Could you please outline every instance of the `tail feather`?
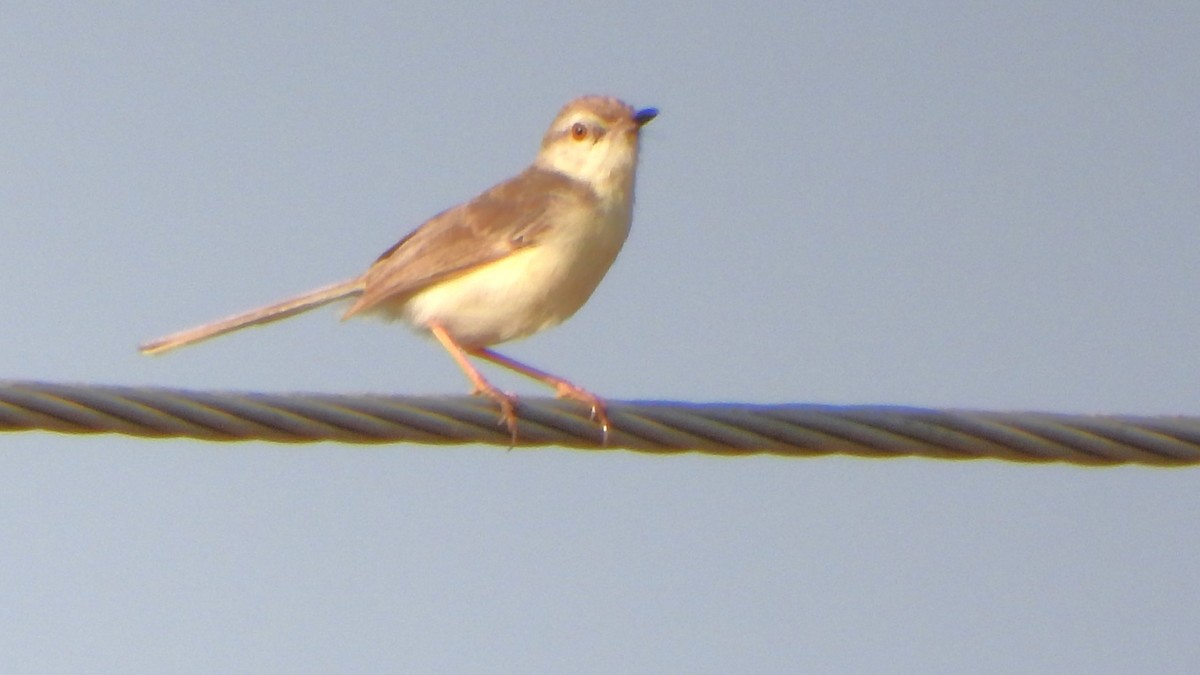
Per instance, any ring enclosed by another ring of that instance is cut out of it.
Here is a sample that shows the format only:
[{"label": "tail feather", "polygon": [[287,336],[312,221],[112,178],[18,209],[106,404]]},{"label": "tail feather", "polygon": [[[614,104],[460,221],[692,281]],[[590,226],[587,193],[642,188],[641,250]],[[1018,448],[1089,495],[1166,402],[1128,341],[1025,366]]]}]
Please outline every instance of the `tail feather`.
[{"label": "tail feather", "polygon": [[364,284],[362,278],[356,278],[316,289],[295,297],[270,305],[248,311],[206,324],[177,332],[142,344],[138,350],[145,354],[159,354],[247,327],[281,320],[344,298],[361,295]]}]

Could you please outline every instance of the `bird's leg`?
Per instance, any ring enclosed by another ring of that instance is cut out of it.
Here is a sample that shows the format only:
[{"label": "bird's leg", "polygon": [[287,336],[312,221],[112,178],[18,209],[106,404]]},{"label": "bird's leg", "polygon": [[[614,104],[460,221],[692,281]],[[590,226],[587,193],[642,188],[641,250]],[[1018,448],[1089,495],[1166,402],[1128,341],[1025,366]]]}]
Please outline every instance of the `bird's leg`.
[{"label": "bird's leg", "polygon": [[468,353],[541,382],[555,389],[557,396],[582,402],[590,407],[592,419],[596,420],[602,431],[603,442],[607,443],[610,423],[604,402],[594,394],[563,379],[506,357],[486,348],[466,348]]},{"label": "bird's leg", "polygon": [[486,396],[497,402],[501,410],[500,420],[505,424],[512,436],[512,442],[515,446],[517,439],[517,418],[515,412],[517,396],[501,391],[485,379],[467,358],[467,351],[454,340],[452,336],[438,323],[430,322],[427,326],[431,332],[448,352],[471,381],[474,387],[473,394]]}]

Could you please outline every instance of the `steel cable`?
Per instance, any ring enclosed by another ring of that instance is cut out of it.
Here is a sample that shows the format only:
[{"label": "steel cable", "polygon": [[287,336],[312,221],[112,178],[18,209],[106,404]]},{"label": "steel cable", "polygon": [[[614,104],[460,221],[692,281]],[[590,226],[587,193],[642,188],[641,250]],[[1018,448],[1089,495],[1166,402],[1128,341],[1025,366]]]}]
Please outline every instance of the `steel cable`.
[{"label": "steel cable", "polygon": [[[588,449],[622,449],[654,453],[696,452],[723,455],[771,454],[787,456],[842,454],[871,457],[918,456],[945,459],[991,458],[1014,461],[1109,465],[1113,464],[1186,465],[1200,463],[1200,416],[1097,416],[1028,412],[941,410],[887,406],[771,405],[614,401],[607,407],[613,426],[607,444],[586,410],[576,403],[538,398],[520,400],[518,447],[559,446]],[[476,397],[453,397],[216,392],[147,387],[102,386],[10,381],[0,383],[0,431],[41,430],[74,434],[113,433],[144,437],[236,441],[453,444],[485,443],[509,447],[512,441],[490,401]]]}]

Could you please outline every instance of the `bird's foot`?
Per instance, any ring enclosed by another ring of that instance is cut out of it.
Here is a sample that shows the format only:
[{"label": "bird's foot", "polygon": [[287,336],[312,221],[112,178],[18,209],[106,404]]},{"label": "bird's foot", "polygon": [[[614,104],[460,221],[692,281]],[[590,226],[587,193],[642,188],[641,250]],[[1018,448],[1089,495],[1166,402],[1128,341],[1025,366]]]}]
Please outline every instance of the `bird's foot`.
[{"label": "bird's foot", "polygon": [[472,393],[489,398],[496,402],[500,408],[500,416],[497,424],[504,424],[511,434],[511,443],[514,447],[517,442],[517,417],[515,411],[518,404],[518,397],[514,394],[502,391],[485,381],[483,385],[477,385]]},{"label": "bird's foot", "polygon": [[558,397],[578,401],[590,407],[590,418],[598,423],[602,432],[602,445],[607,445],[608,438],[611,425],[606,410],[606,405],[599,397],[584,389],[565,381],[558,380],[553,383]]}]

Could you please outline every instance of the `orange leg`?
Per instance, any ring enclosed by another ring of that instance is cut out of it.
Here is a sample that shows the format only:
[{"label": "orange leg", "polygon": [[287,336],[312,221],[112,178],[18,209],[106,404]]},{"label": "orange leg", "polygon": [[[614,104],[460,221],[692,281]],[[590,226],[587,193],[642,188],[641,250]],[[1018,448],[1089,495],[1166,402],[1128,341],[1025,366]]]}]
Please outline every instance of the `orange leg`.
[{"label": "orange leg", "polygon": [[496,401],[501,409],[501,420],[511,433],[513,445],[517,440],[517,420],[515,412],[516,396],[501,391],[485,379],[467,358],[467,352],[449,334],[440,324],[430,322],[427,327],[448,352],[471,381],[474,387],[473,393],[486,396]]},{"label": "orange leg", "polygon": [[561,378],[521,363],[485,348],[465,348],[466,352],[539,381],[554,388],[558,397],[576,400],[590,406],[592,419],[596,420],[601,427],[604,442],[607,442],[610,424],[603,401],[595,395]]}]

